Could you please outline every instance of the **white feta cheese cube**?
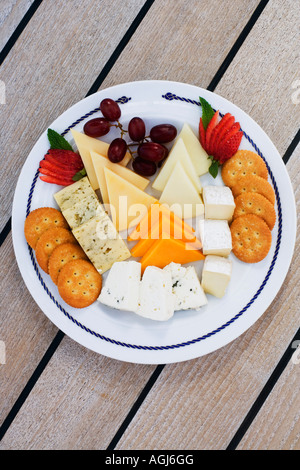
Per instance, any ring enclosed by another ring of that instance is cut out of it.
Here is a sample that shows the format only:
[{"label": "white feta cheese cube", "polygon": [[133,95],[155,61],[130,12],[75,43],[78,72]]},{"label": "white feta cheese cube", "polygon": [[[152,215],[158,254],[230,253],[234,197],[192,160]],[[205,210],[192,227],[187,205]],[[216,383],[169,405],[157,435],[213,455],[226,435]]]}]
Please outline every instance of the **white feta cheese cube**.
[{"label": "white feta cheese cube", "polygon": [[195,269],[193,266],[183,267],[179,264],[175,263],[171,263],[163,269],[170,272],[172,277],[172,293],[173,291],[175,305],[174,306],[175,311],[192,309],[199,310],[200,308],[208,303],[207,299]]},{"label": "white feta cheese cube", "polygon": [[212,219],[231,220],[234,212],[235,206],[234,198],[232,192],[230,188],[226,186],[217,186],[210,185],[203,187],[203,197],[205,213],[205,219]]},{"label": "white feta cheese cube", "polygon": [[140,286],[140,291],[139,304],[136,313],[141,316],[152,320],[163,321],[169,320],[174,315],[174,300],[172,290],[172,279],[170,273],[154,266],[149,266],[145,269]]},{"label": "white feta cheese cube", "polygon": [[231,234],[228,222],[229,221],[223,220],[203,219],[199,221],[200,238],[202,243],[203,249],[203,254],[206,255],[212,254],[227,257],[230,253],[232,249],[232,241]]},{"label": "white feta cheese cube", "polygon": [[204,291],[216,297],[220,298],[224,296],[227,287],[231,278],[232,268],[232,261],[229,259],[221,256],[209,255],[205,257],[202,274],[202,279],[201,283]]},{"label": "white feta cheese cube", "polygon": [[139,291],[141,275],[141,263],[134,261],[123,261],[121,262],[115,262],[112,266],[109,272],[99,297],[98,300],[103,304],[116,309],[135,312],[138,308],[139,296]]}]

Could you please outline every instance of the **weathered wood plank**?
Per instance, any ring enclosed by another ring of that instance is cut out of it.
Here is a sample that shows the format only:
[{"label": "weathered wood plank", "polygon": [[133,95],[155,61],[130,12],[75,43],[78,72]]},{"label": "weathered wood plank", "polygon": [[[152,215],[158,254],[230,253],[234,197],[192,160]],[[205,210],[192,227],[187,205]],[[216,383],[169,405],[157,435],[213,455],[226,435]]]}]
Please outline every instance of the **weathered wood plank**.
[{"label": "weathered wood plank", "polygon": [[32,4],[34,0],[1,0],[0,21],[0,50],[2,50],[8,40],[11,36],[18,25]]},{"label": "weathered wood plank", "polygon": [[65,337],[54,356],[1,442],[0,449],[73,449],[94,450],[105,449],[116,431],[116,426],[124,420],[128,411],[137,398],[145,382],[146,377],[150,376],[155,366],[130,364],[114,360],[95,354]]},{"label": "weathered wood plank", "polygon": [[224,2],[204,0],[177,1],[168,0],[163,2],[155,2],[147,15],[121,55],[118,61],[106,78],[101,88],[121,83],[139,80],[157,79],[184,82],[206,88],[209,84],[254,11],[259,2],[254,0],[250,1],[240,0],[236,2]]},{"label": "weathered wood plank", "polygon": [[10,216],[14,188],[21,168],[29,152],[39,137],[55,118],[72,105],[84,97],[140,9],[145,4],[143,0],[110,1],[106,0],[101,2],[73,0],[67,1],[43,2],[23,32],[1,67],[0,78],[6,85],[6,105],[0,105],[0,122],[1,130],[0,143],[2,158],[0,229],[1,231]]},{"label": "weathered wood plank", "polygon": [[300,374],[300,370],[299,363],[294,364],[291,360],[282,375],[251,426],[238,446],[237,450],[300,450],[300,418],[299,414],[300,406],[299,388]]}]

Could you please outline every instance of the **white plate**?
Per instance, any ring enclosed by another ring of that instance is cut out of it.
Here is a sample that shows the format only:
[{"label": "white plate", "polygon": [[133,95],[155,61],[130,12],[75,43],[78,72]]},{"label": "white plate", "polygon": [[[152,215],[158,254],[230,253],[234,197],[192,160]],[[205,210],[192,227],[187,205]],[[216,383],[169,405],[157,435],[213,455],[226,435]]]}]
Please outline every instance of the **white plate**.
[{"label": "white plate", "polygon": [[[29,211],[42,206],[54,206],[53,193],[62,188],[40,181],[37,171],[40,161],[49,148],[46,130],[31,151],[22,169],[16,188],[13,206],[12,221],[13,244],[18,265],[26,285],[34,299],[45,314],[59,329],[79,343],[92,350],[109,357],[128,362],[160,364],[184,361],[207,354],[229,343],[243,333],[263,314],[278,292],[285,278],[293,254],[296,232],[296,213],[294,197],[289,177],[281,157],[271,141],[259,126],[239,108],[218,95],[194,86],[168,81],[142,81],[118,85],[101,91],[84,99],[65,112],[48,127],[64,134],[73,145],[70,128],[81,131],[86,120],[102,115],[97,109],[102,99],[109,97],[121,101],[121,121],[126,126],[131,117],[139,116],[145,119],[148,131],[153,124],[172,123],[180,130],[184,122],[188,122],[197,133],[200,115],[199,96],[203,97],[223,114],[230,111],[240,123],[244,134],[240,148],[252,150],[260,154],[266,161],[269,172],[269,179],[275,189],[277,221],[272,233],[272,247],[267,257],[259,263],[253,265],[240,262],[233,255],[233,274],[226,296],[220,300],[208,295],[208,304],[199,311],[175,312],[174,317],[167,322],[156,322],[144,319],[132,313],[119,311],[104,307],[98,301],[86,309],[73,309],[61,300],[56,287],[48,276],[37,265],[34,254],[24,239],[24,220]],[[209,174],[200,178],[203,184],[216,182]],[[111,140],[116,134],[111,131],[103,140]]]}]

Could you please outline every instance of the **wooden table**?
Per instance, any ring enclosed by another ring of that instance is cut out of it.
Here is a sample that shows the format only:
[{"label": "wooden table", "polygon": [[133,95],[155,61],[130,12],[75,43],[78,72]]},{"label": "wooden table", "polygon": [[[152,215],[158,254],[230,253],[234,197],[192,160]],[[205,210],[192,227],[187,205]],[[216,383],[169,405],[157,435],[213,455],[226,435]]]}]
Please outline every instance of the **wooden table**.
[{"label": "wooden table", "polygon": [[12,244],[10,216],[15,185],[24,161],[37,139],[53,120],[69,107],[89,94],[109,86],[134,80],[163,79],[185,82],[214,91],[238,105],[261,125],[279,150],[290,174],[298,207],[300,203],[300,53],[299,3],[292,0],[237,0],[230,2],[223,0],[104,0],[97,2],[90,0],[2,0],[0,9],[1,101],[1,311],[0,340],[5,349],[5,364],[1,365],[0,449],[109,449],[120,450],[277,449],[300,449],[300,367],[295,348],[300,339],[299,312],[300,251],[298,244],[288,273],[279,293],[263,316],[244,334],[226,346],[204,357],[176,364],[160,365],[138,365],[110,359],[84,348],[59,331],[40,310],[25,287],[15,260]]}]

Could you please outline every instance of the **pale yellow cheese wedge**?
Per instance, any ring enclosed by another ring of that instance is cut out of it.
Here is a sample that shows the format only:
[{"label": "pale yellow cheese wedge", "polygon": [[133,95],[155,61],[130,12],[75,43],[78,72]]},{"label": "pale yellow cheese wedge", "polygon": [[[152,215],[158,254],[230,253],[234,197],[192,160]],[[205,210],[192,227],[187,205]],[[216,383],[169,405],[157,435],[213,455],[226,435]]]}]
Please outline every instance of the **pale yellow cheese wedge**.
[{"label": "pale yellow cheese wedge", "polygon": [[163,191],[177,162],[180,161],[184,169],[192,182],[199,193],[201,193],[202,189],[201,183],[186,147],[182,138],[179,138],[176,142],[172,148],[164,164],[153,183],[152,187],[157,190]]},{"label": "pale yellow cheese wedge", "polygon": [[[94,168],[91,158],[90,152],[93,151],[107,157],[107,153],[109,144],[98,139],[90,137],[83,133],[77,131],[71,128],[71,132],[74,139],[80,155],[82,159],[89,179],[92,187],[95,190],[99,189],[98,179],[97,179]],[[130,152],[127,152],[124,158],[120,164],[126,167],[131,158]]]},{"label": "pale yellow cheese wedge", "polygon": [[197,175],[200,176],[208,172],[212,162],[207,153],[201,145],[199,140],[189,125],[185,123],[182,128],[181,132],[179,133],[178,138],[182,138],[183,141],[189,154],[195,168]]},{"label": "pale yellow cheese wedge", "polygon": [[202,199],[191,180],[186,173],[180,161],[178,161],[175,166],[161,195],[159,202],[162,204],[167,204],[171,211],[181,218],[192,218],[200,215],[204,213],[204,205]]},{"label": "pale yellow cheese wedge", "polygon": [[90,153],[91,157],[101,194],[103,203],[104,205],[109,204],[109,200],[106,182],[104,171],[105,167],[109,169],[137,187],[144,191],[149,183],[149,180],[139,175],[133,171],[119,164],[113,163],[104,156],[92,151]]},{"label": "pale yellow cheese wedge", "polygon": [[112,219],[118,231],[125,230],[130,227],[137,224],[147,212],[151,205],[158,201],[156,199],[112,171],[105,166],[104,170]]}]

